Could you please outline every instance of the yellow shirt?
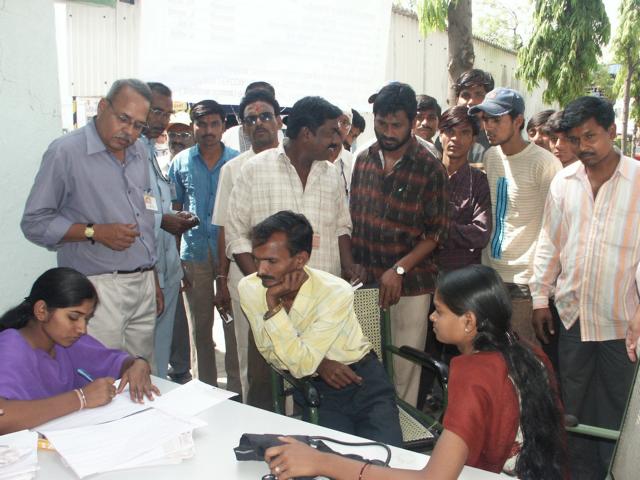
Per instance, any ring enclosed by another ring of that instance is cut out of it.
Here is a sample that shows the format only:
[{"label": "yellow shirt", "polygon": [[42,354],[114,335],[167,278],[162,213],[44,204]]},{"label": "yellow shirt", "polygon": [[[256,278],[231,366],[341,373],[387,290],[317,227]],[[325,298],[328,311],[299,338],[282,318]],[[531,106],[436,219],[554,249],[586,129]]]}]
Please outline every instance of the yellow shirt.
[{"label": "yellow shirt", "polygon": [[251,327],[257,348],[266,360],[277,368],[289,370],[294,377],[299,378],[314,374],[323,358],[347,364],[355,363],[363,358],[372,348],[368,340],[362,332],[354,311],[352,287],[344,280],[323,271],[305,267],[305,271],[309,277],[301,287],[288,313],[284,308],[266,321],[262,318],[268,310],[266,299],[266,290],[255,273],[243,278],[239,284],[240,301]]}]

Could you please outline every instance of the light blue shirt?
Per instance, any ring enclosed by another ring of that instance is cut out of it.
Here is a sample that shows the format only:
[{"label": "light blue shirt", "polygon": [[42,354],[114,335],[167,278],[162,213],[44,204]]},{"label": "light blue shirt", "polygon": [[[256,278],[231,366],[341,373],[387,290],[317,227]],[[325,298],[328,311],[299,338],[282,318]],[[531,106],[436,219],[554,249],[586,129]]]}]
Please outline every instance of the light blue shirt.
[{"label": "light blue shirt", "polygon": [[163,174],[155,158],[155,151],[153,141],[141,135],[140,138],[146,146],[148,151],[148,161],[151,193],[155,199],[157,209],[154,213],[154,228],[157,258],[156,269],[158,275],[160,286],[163,290],[167,286],[179,283],[183,276],[175,236],[161,229],[162,218],[165,213],[174,213],[171,207],[172,197],[171,192],[170,179]]},{"label": "light blue shirt", "polygon": [[[58,266],[71,267],[86,275],[96,275],[122,270],[153,267],[156,262],[153,212],[145,207],[144,195],[150,187],[146,147],[139,140],[126,149],[124,162],[117,160],[102,141],[92,120],[88,124],[53,141],[43,156],[43,160],[26,203],[21,225],[24,234],[30,241],[57,252]],[[113,250],[95,241],[64,242],[63,237],[74,223],[84,223],[107,224],[112,223],[135,224],[140,234],[131,246],[121,251]]]},{"label": "light blue shirt", "polygon": [[218,227],[212,224],[212,215],[220,172],[224,164],[239,154],[236,150],[223,146],[223,151],[220,159],[210,171],[200,155],[199,145],[195,146],[181,152],[174,158],[169,171],[169,175],[176,188],[176,195],[175,202],[182,204],[183,210],[195,213],[200,221],[199,225],[185,232],[182,237],[181,252],[181,260],[203,262],[207,260],[209,250],[215,259],[217,251],[217,243]]}]

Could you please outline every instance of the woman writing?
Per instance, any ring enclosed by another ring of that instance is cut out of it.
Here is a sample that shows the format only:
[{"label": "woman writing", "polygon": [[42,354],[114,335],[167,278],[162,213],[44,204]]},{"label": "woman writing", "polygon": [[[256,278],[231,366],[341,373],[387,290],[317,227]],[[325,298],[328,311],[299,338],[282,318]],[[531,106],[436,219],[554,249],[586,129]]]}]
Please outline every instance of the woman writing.
[{"label": "woman writing", "polygon": [[[160,391],[150,381],[150,367],[146,360],[133,357],[124,352],[107,348],[95,339],[86,334],[87,324],[98,302],[96,290],[85,276],[71,268],[54,268],[41,275],[34,284],[29,295],[21,304],[5,313],[0,319],[0,409],[5,413],[0,418],[0,434],[33,427],[83,408],[92,408],[107,404],[129,384],[131,400],[142,403],[145,395],[150,399]],[[120,386],[116,392],[114,378],[121,378]]]},{"label": "woman writing", "polygon": [[456,345],[462,354],[451,361],[448,389],[449,402],[444,419],[444,430],[425,469],[417,471],[383,468],[321,452],[283,436],[286,444],[268,449],[265,456],[271,470],[281,480],[302,476],[323,475],[339,480],[414,479],[456,479],[465,465],[496,472],[506,471],[524,479],[560,479],[564,477],[564,446],[560,411],[555,386],[550,384],[552,377],[543,363],[544,355],[516,341],[510,330],[511,302],[501,279],[493,269],[478,264],[446,274],[439,280],[434,300],[436,309],[431,317],[438,340],[443,343]]}]

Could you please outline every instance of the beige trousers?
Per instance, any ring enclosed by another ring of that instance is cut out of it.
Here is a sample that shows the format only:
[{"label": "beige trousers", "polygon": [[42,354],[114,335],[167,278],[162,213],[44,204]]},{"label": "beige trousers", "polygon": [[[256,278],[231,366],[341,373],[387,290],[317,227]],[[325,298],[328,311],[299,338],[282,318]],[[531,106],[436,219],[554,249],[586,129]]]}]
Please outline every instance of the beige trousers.
[{"label": "beige trousers", "polygon": [[[397,304],[391,307],[390,311],[391,323],[392,344],[399,347],[406,345],[423,351],[427,336],[428,316],[431,299],[430,293],[416,296],[402,296]],[[411,405],[416,406],[420,383],[421,367],[413,362],[393,356],[394,380],[397,395]]]},{"label": "beige trousers", "polygon": [[154,331],[156,320],[155,282],[153,270],[141,273],[124,274],[110,273],[90,276],[88,277],[98,292],[99,302],[93,317],[88,324],[88,333],[99,340],[108,347],[124,350],[135,356],[141,356],[148,360],[151,365],[155,365],[153,356],[154,344]]},{"label": "beige trousers", "polygon": [[248,383],[248,350],[250,326],[248,321],[241,307],[238,289],[238,283],[244,277],[236,263],[231,261],[227,281],[227,285],[229,290],[231,299],[237,351],[238,355],[240,381],[242,386],[243,400],[246,404],[249,384]]},{"label": "beige trousers", "polygon": [[[215,269],[213,258],[209,253],[208,261],[201,262],[183,261],[186,280],[191,284],[185,291],[185,300],[191,340],[191,363],[194,376],[200,380],[211,385],[217,386],[217,370],[215,358],[215,344],[213,338],[214,306],[214,291]],[[225,367],[227,375],[227,389],[241,394],[241,387],[238,369],[238,359],[234,326],[234,322],[223,324],[226,351],[225,356]]]}]

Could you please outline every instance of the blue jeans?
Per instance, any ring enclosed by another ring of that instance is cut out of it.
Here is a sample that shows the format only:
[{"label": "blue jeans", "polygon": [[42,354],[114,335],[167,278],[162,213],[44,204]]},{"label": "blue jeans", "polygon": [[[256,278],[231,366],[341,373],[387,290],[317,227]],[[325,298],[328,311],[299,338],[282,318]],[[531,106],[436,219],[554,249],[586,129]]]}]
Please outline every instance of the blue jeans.
[{"label": "blue jeans", "polygon": [[335,389],[324,382],[320,377],[316,377],[313,381],[321,397],[321,403],[319,409],[319,425],[358,436],[396,446],[402,446],[402,434],[399,421],[399,415],[395,397],[395,391],[393,386],[390,382],[382,365],[374,353],[370,352],[361,360],[350,366],[355,373],[360,376],[363,380],[361,385],[351,384],[341,389]]}]

